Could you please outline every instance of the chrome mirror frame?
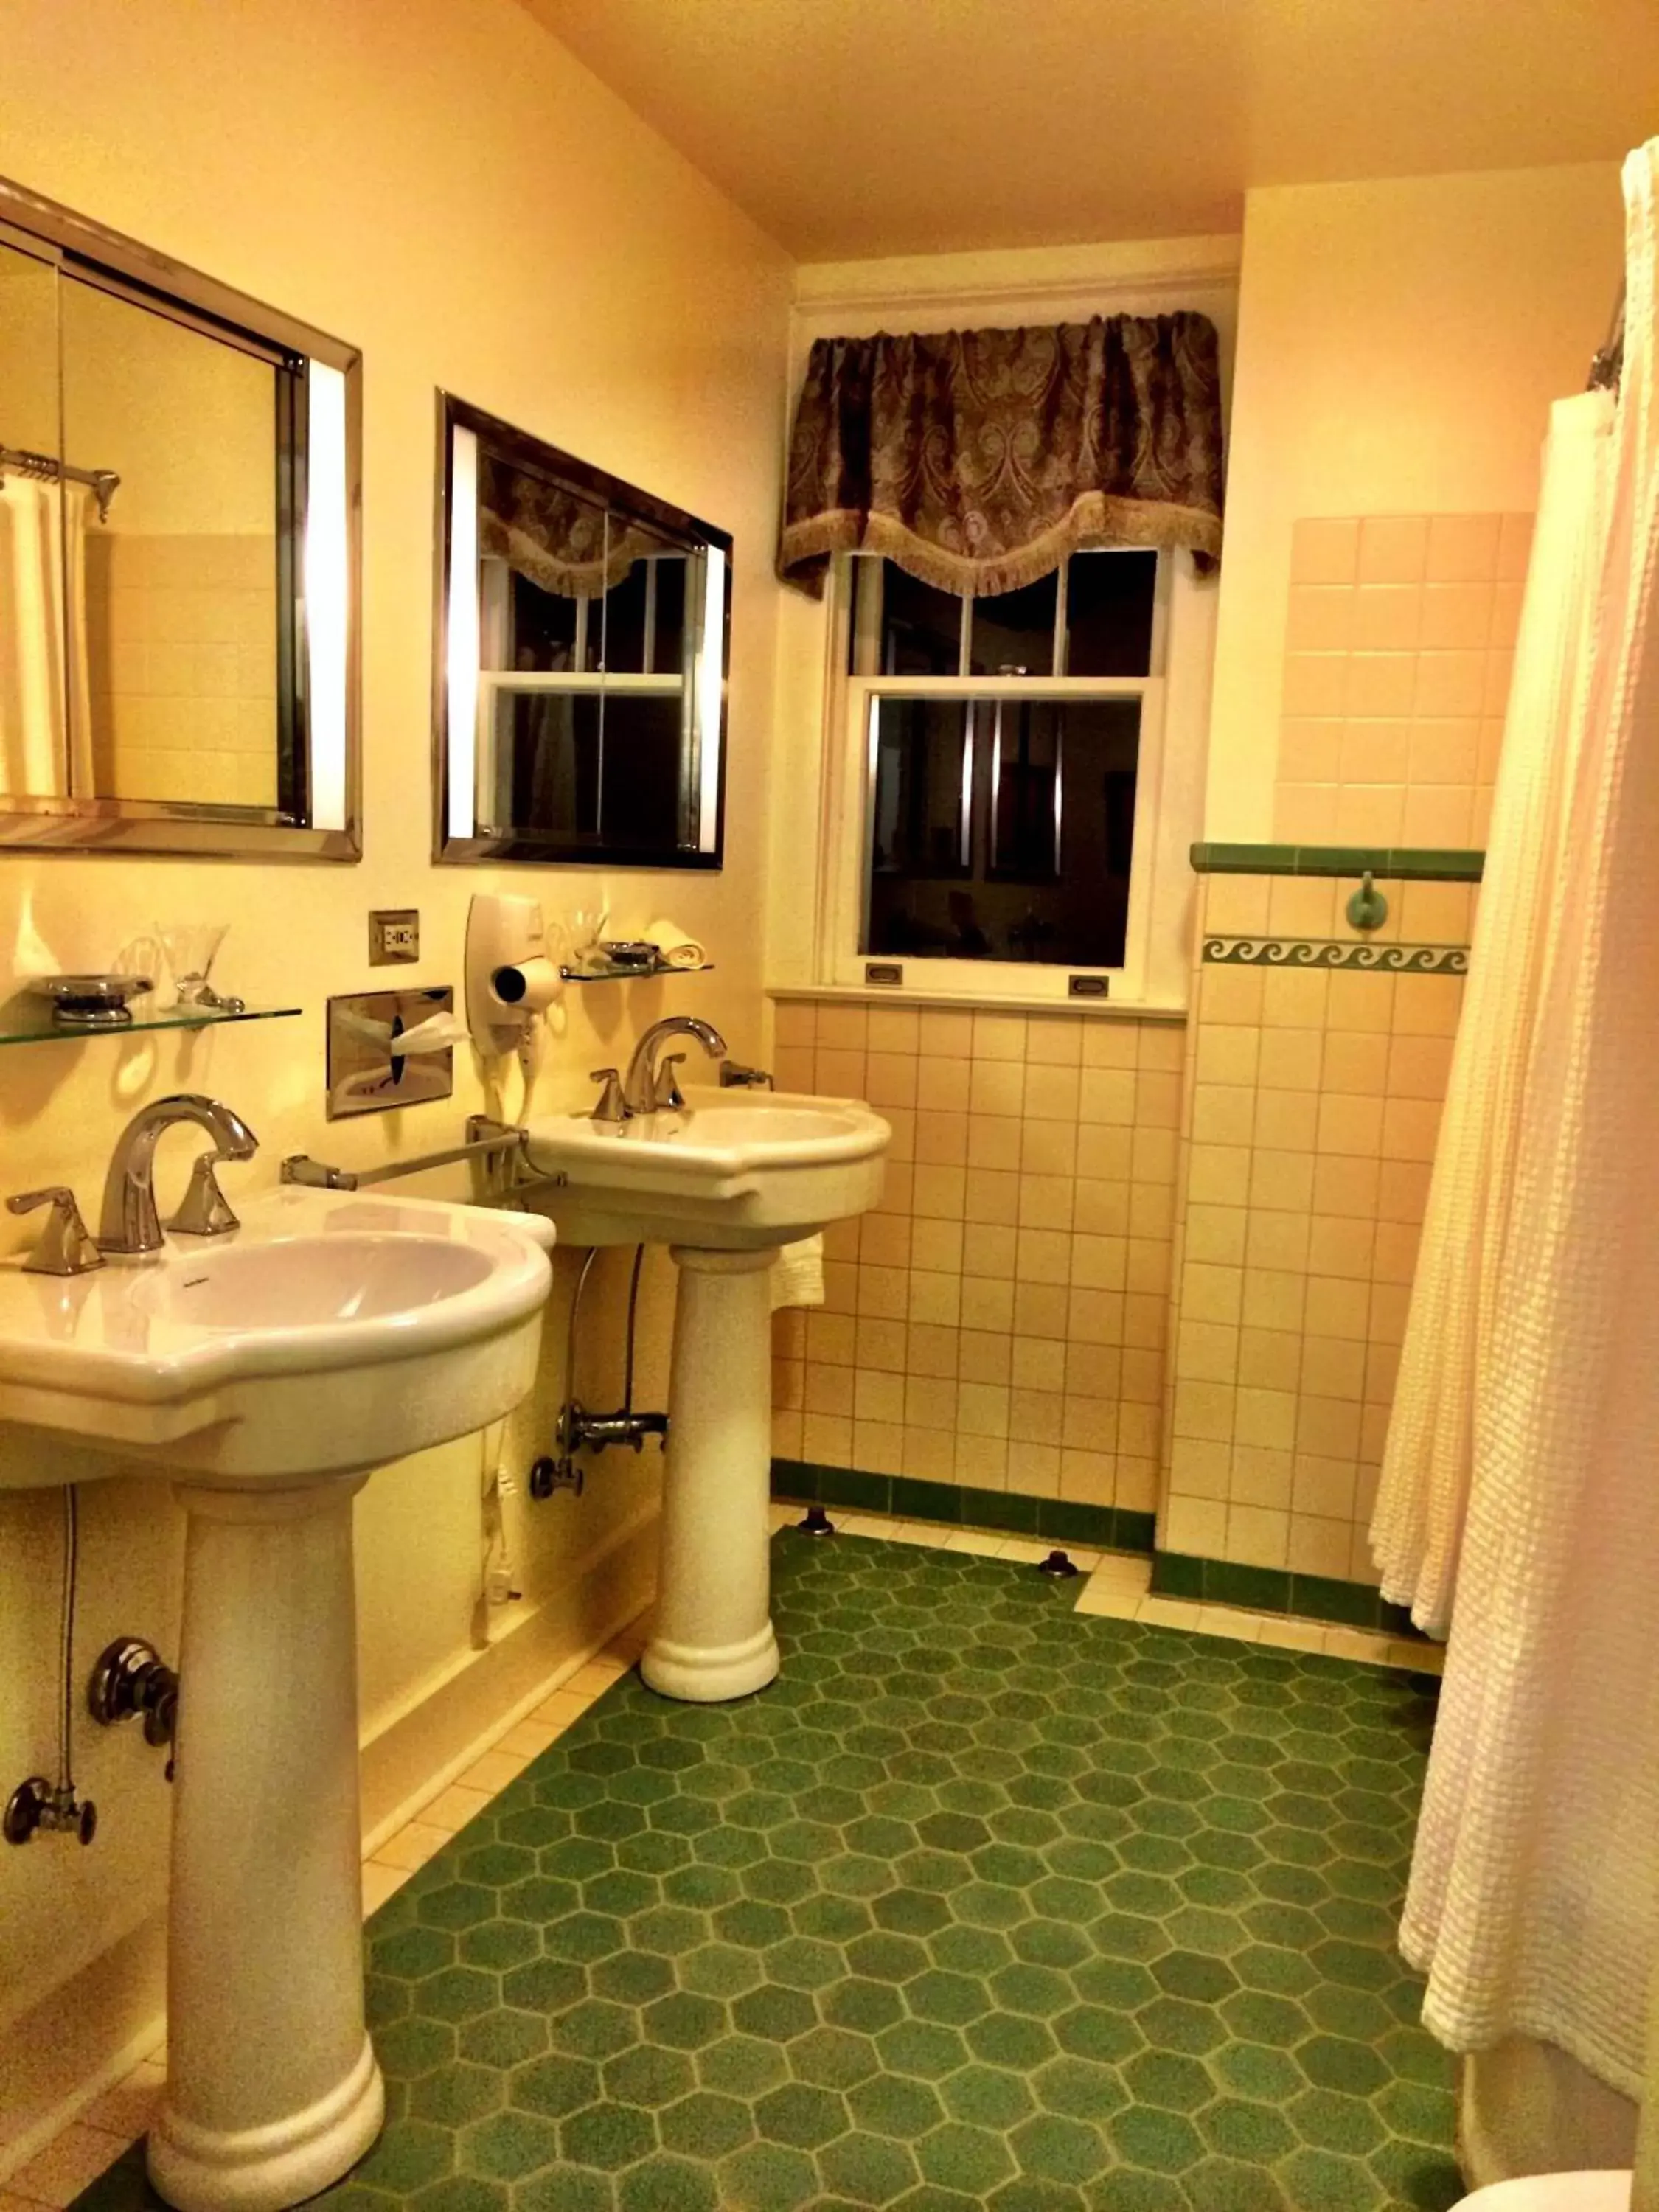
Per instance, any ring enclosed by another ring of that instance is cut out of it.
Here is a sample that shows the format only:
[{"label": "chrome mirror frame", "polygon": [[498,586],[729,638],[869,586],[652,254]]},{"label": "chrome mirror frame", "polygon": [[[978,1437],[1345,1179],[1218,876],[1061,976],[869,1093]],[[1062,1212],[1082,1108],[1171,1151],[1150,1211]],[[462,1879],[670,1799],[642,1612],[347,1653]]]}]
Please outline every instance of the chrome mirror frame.
[{"label": "chrome mirror frame", "polygon": [[297,822],[275,809],[161,800],[0,795],[0,848],[47,853],[159,854],[216,858],[352,862],[361,860],[362,356],[358,349],[201,272],[4,179],[0,179],[0,240],[59,265],[78,265],[109,288],[213,337],[250,340],[306,362],[313,410],[310,475],[314,483],[320,457],[331,472],[338,527],[307,538],[303,567],[309,569],[311,596],[337,606],[342,620],[319,623],[306,604],[307,580],[295,581],[308,666],[297,710],[304,721],[307,789],[323,823]]}]

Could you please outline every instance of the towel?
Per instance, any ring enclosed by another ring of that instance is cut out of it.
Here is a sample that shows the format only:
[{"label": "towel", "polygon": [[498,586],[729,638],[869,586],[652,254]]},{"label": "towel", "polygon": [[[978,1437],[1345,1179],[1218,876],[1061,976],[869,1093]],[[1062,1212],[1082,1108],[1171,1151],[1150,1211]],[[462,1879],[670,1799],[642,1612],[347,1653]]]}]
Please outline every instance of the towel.
[{"label": "towel", "polygon": [[817,1307],[823,1305],[825,1294],[823,1268],[824,1240],[820,1233],[780,1248],[773,1263],[769,1280],[771,1310],[790,1307]]},{"label": "towel", "polygon": [[662,962],[669,967],[686,970],[699,969],[708,964],[707,949],[702,942],[691,937],[677,924],[666,918],[652,923],[646,933],[647,939],[656,945]]}]

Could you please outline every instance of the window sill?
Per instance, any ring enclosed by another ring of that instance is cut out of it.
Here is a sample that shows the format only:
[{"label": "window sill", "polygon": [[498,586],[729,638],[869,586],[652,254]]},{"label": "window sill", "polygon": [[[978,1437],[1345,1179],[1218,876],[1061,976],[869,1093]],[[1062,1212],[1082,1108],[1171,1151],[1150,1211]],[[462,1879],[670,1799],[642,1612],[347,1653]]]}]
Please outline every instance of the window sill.
[{"label": "window sill", "polygon": [[1189,1009],[1179,1002],[1109,999],[1082,1000],[1028,994],[987,994],[899,987],[775,983],[765,986],[765,995],[771,1000],[841,1002],[902,1008],[1036,1014],[1099,1020],[1129,1020],[1185,1026]]}]

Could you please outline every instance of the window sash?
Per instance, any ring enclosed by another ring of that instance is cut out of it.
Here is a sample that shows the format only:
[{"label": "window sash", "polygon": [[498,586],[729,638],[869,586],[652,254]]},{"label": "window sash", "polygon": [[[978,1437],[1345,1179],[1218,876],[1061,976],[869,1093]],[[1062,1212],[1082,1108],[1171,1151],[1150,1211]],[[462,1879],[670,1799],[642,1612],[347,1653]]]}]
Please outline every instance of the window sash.
[{"label": "window sash", "polygon": [[1069,976],[1079,974],[1107,978],[1110,998],[1134,1000],[1143,994],[1153,884],[1152,854],[1158,798],[1162,783],[1165,684],[1164,678],[847,678],[841,735],[831,772],[840,774],[842,799],[830,874],[834,882],[830,981],[862,987],[869,963],[890,965],[890,957],[860,951],[866,930],[875,814],[878,701],[925,697],[994,702],[998,699],[1134,699],[1140,706],[1133,838],[1124,958],[1117,968],[906,956],[902,991],[985,999],[1052,997],[1058,1006],[1069,1002]]}]

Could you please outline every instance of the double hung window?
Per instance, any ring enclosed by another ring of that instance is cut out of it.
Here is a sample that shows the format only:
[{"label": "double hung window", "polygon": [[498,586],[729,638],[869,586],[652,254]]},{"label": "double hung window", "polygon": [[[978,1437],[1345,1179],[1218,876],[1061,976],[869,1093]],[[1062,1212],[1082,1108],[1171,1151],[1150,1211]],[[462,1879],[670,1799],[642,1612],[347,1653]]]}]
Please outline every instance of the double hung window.
[{"label": "double hung window", "polygon": [[903,987],[982,996],[1142,996],[1152,921],[1169,665],[1177,599],[1194,590],[1188,563],[1171,553],[1123,546],[1076,553],[1037,582],[997,596],[962,597],[921,581],[879,556],[851,555],[842,564],[839,621],[845,637],[845,757],[832,981],[888,981],[897,966]]}]

